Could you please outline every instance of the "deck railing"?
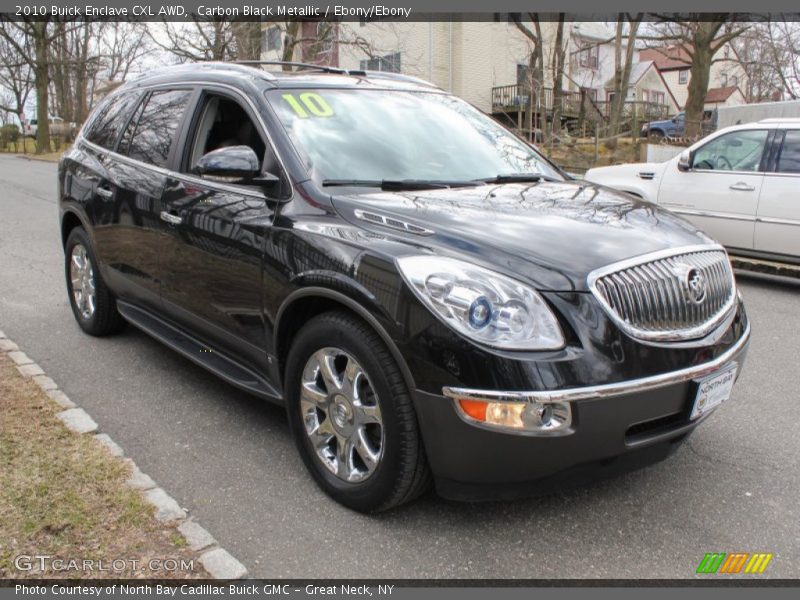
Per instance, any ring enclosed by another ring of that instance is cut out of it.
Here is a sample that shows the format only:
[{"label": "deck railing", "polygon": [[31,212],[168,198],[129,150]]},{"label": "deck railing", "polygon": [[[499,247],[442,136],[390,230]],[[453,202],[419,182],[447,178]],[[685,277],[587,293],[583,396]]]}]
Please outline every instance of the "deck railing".
[{"label": "deck railing", "polygon": [[[529,86],[517,84],[497,86],[492,88],[492,100],[493,112],[522,111],[529,110],[531,102],[531,90]],[[667,118],[670,113],[670,106],[653,102],[637,101],[626,101],[624,106],[622,115],[624,119],[635,119],[639,122],[643,122]],[[563,91],[560,100],[560,114],[564,117],[575,117],[581,114],[582,95],[580,91]],[[538,98],[534,95],[532,108],[535,114],[552,114],[554,107],[554,94],[552,88],[543,88]],[[584,114],[590,118],[594,115],[607,119],[610,111],[610,101],[595,101],[585,96]]]}]

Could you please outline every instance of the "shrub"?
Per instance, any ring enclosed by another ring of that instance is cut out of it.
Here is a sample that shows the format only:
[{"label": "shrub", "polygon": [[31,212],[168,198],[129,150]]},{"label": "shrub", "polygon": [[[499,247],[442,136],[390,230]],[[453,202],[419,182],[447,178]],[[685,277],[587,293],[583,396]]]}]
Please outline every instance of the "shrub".
[{"label": "shrub", "polygon": [[20,134],[20,129],[14,124],[11,123],[0,126],[0,146],[7,148],[9,144],[17,142]]}]

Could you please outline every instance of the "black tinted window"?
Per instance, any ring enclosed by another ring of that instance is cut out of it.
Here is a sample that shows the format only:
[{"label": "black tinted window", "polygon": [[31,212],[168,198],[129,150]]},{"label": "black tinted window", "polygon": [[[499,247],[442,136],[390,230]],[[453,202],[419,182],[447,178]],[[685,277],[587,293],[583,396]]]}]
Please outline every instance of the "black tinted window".
[{"label": "black tinted window", "polygon": [[117,151],[121,154],[127,155],[129,151],[131,142],[147,98],[143,98],[134,111],[132,116],[127,126],[123,132],[119,142]]},{"label": "black tinted window", "polygon": [[130,138],[127,154],[132,158],[158,166],[166,166],[175,135],[191,95],[191,91],[184,90],[153,92],[146,101]]},{"label": "black tinted window", "polygon": [[119,134],[126,122],[132,108],[139,94],[131,93],[116,96],[102,106],[90,125],[85,137],[89,141],[109,149],[113,150]]},{"label": "black tinted window", "polygon": [[786,131],[786,133],[777,167],[777,172],[790,173],[800,173],[800,131]]}]

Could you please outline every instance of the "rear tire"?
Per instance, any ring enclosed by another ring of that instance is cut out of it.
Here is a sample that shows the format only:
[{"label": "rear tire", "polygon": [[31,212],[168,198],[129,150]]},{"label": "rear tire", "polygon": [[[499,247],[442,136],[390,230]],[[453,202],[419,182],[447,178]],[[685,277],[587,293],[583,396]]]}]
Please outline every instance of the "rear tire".
[{"label": "rear tire", "polygon": [[76,227],[70,232],[65,245],[65,272],[67,289],[71,307],[76,320],[83,331],[92,336],[105,336],[115,334],[124,328],[125,322],[117,309],[115,298],[102,279],[91,242],[85,230],[81,227]]},{"label": "rear tire", "polygon": [[309,472],[322,489],[341,504],[360,512],[377,512],[387,510],[414,499],[430,488],[431,478],[411,395],[397,363],[379,336],[363,321],[348,313],[336,311],[316,316],[298,332],[287,358],[286,395],[290,427],[297,447]]}]

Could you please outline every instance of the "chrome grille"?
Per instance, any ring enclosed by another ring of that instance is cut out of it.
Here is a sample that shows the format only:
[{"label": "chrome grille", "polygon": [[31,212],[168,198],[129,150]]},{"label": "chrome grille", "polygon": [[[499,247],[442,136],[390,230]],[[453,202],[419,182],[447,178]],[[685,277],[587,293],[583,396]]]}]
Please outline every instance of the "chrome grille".
[{"label": "chrome grille", "polygon": [[627,333],[640,339],[669,341],[694,339],[706,335],[730,313],[735,301],[735,281],[730,263],[725,250],[717,246],[701,246],[651,254],[595,271],[589,277],[589,286],[612,319]]}]

